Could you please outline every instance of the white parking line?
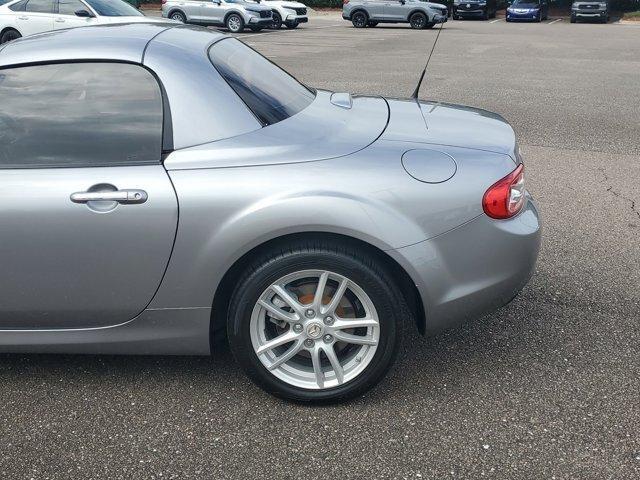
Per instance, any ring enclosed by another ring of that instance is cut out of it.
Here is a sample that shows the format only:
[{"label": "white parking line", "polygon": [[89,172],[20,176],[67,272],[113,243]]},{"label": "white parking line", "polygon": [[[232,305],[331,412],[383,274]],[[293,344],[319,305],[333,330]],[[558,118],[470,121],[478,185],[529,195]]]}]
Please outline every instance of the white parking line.
[{"label": "white parking line", "polygon": [[307,47],[318,48],[319,46],[323,47],[338,48],[345,47],[344,43],[339,45],[337,44],[326,44],[322,43],[308,44],[296,42],[269,42],[269,43],[245,41],[248,45],[277,45],[288,46]]},{"label": "white parking line", "polygon": [[[237,35],[234,38],[255,37],[261,35],[269,34],[271,35],[287,33],[301,31],[296,29],[289,29],[287,30],[273,31],[268,31],[260,33],[245,34]],[[313,30],[338,27],[344,25],[343,23],[339,24],[336,24],[324,26],[316,27],[308,27],[301,30]]]},{"label": "white parking line", "polygon": [[558,19],[551,21],[549,24],[549,25],[562,21],[562,19]]},{"label": "white parking line", "polygon": [[499,18],[501,19],[496,19],[489,22],[490,23],[494,23],[502,21],[504,21],[504,19]]}]

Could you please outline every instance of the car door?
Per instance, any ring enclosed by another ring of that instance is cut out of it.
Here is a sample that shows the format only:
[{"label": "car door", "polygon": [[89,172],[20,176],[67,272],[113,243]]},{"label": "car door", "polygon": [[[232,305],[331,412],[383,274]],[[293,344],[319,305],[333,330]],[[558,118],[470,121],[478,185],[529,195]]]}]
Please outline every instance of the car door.
[{"label": "car door", "polygon": [[384,11],[385,19],[393,21],[406,21],[408,16],[409,11],[409,7],[405,1],[406,0],[390,0],[385,2]]},{"label": "car door", "polygon": [[198,21],[202,19],[202,6],[201,8],[202,1],[184,0],[177,4],[180,9],[187,15],[188,20],[193,20]]},{"label": "car door", "polygon": [[372,0],[364,3],[369,19],[374,20],[386,20],[385,13],[385,4],[389,2],[386,1],[378,0]]},{"label": "car door", "polygon": [[98,23],[96,17],[92,17],[90,18],[77,16],[76,13],[83,10],[93,15],[94,13],[85,3],[79,0],[57,0],[57,6],[56,13],[54,16],[54,29],[60,29],[77,27],[90,25]]},{"label": "car door", "polygon": [[50,31],[54,29],[54,4],[55,0],[27,0],[24,7],[24,11],[18,13],[16,24],[20,33],[24,36]]},{"label": "car door", "polygon": [[216,0],[203,0],[200,4],[200,13],[202,21],[207,23],[218,24],[222,24],[223,22],[225,13],[227,10],[220,1]]},{"label": "car door", "polygon": [[162,163],[164,125],[162,92],[155,77],[142,66],[122,63],[85,63],[81,62],[6,68],[0,70],[0,253],[0,329],[17,329],[102,327],[126,322],[144,310],[158,289],[171,254],[177,226],[177,201],[174,190]]}]

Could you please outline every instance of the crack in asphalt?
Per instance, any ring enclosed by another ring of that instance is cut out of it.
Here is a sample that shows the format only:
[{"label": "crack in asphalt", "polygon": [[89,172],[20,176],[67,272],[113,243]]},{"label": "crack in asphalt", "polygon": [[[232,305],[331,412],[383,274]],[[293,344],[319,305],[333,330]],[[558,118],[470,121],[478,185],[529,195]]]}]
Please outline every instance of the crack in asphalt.
[{"label": "crack in asphalt", "polygon": [[[631,211],[637,215],[640,220],[640,212],[636,207],[636,203],[634,199],[625,196],[619,192],[613,189],[613,185],[609,185],[606,189],[606,191],[612,194],[616,197],[620,198],[630,203]],[[606,183],[610,183],[609,179],[603,167],[598,169],[603,176]]]}]

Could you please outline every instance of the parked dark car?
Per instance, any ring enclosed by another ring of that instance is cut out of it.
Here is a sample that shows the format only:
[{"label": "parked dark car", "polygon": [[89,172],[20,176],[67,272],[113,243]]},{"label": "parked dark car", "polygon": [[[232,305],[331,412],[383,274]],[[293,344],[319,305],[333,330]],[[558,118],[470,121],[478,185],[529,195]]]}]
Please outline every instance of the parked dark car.
[{"label": "parked dark car", "polygon": [[497,0],[473,0],[469,1],[459,0],[454,0],[453,4],[452,19],[457,20],[467,18],[480,18],[485,20],[496,17],[497,9]]},{"label": "parked dark car", "polygon": [[508,22],[522,20],[539,22],[548,18],[548,4],[547,0],[514,0],[506,10],[506,21]]},{"label": "parked dark car", "polygon": [[610,6],[608,1],[577,1],[572,4],[570,23],[575,23],[579,20],[595,21],[602,23],[607,23],[610,19]]}]

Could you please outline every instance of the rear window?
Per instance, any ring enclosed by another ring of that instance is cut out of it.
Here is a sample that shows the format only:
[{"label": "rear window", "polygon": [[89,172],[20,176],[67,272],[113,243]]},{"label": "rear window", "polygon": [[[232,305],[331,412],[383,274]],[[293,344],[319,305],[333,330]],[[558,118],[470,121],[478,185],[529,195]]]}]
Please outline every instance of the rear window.
[{"label": "rear window", "polygon": [[315,92],[306,87],[286,72],[259,54],[236,39],[229,38],[217,42],[211,48],[209,52],[210,59],[216,69],[263,125],[270,125],[276,123],[296,114],[308,106],[315,98]]}]

